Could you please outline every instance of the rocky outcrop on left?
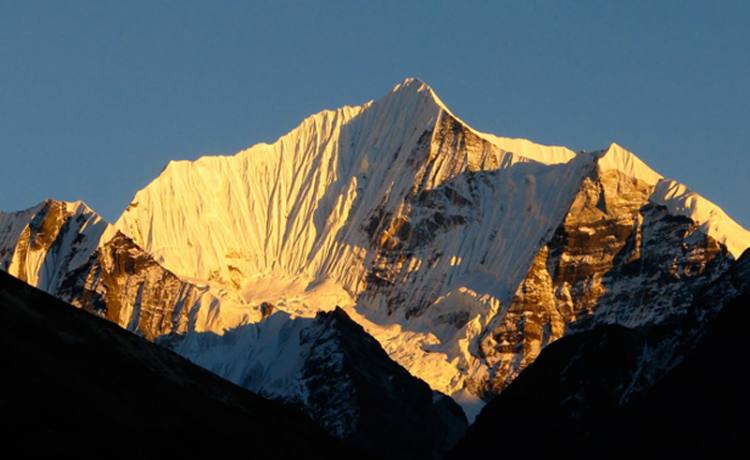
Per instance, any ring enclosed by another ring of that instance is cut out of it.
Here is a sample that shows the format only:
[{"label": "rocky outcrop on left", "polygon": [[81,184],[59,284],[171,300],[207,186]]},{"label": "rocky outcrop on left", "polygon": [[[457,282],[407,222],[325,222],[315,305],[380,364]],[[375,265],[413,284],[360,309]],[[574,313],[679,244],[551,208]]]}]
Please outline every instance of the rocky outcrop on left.
[{"label": "rocky outcrop on left", "polygon": [[199,306],[212,302],[205,290],[182,280],[164,268],[130,239],[114,229],[84,203],[48,200],[28,210],[9,214],[0,214],[0,266],[12,275],[89,312],[101,316],[150,340],[164,334],[187,331],[190,322],[199,319]]},{"label": "rocky outcrop on left", "polygon": [[88,261],[66,276],[58,292],[60,298],[109,320],[139,334],[152,341],[165,334],[187,332],[191,327],[190,322],[195,320],[206,290],[184,281],[165,269],[124,235],[117,232],[112,239],[97,248]]},{"label": "rocky outcrop on left", "polygon": [[164,458],[223,455],[232,457],[253,455],[262,458],[322,458],[349,459],[367,454],[347,447],[327,434],[306,417],[230,383],[176,355],[101,319],[85,313],[0,271],[0,363],[4,372],[0,383],[0,434],[4,447],[20,457],[155,457]]}]

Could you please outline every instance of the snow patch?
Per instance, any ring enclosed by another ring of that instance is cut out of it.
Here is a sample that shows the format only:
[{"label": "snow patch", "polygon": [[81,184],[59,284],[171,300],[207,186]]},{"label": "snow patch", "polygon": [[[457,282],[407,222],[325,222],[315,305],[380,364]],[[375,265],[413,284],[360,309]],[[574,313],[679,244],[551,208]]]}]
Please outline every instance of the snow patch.
[{"label": "snow patch", "polygon": [[662,179],[661,175],[657,173],[631,152],[625,149],[616,143],[612,143],[602,156],[598,160],[597,164],[601,171],[616,170],[630,177],[636,178],[651,186],[655,185]]}]

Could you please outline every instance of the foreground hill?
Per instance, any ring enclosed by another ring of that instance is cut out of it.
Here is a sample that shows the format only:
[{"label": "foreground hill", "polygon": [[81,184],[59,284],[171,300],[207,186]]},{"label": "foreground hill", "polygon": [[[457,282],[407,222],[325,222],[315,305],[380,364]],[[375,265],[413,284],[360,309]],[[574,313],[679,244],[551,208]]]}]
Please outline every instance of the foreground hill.
[{"label": "foreground hill", "polygon": [[298,458],[309,455],[319,458],[349,458],[354,455],[305,417],[229,383],[182,358],[110,323],[72,307],[0,271],[0,365],[3,371],[0,381],[0,436],[6,449],[17,448],[19,453],[31,456],[61,454],[152,457],[235,452],[263,457]]}]

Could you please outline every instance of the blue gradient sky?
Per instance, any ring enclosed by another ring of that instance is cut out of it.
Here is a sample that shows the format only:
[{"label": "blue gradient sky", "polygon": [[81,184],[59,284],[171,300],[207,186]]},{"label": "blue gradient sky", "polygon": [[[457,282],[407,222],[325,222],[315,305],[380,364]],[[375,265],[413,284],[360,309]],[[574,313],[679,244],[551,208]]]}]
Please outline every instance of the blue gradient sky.
[{"label": "blue gradient sky", "polygon": [[333,2],[182,2],[135,1],[45,2],[0,0],[0,210],[24,209],[46,197],[85,200],[108,219],[115,220],[135,192],[155,177],[169,159],[192,159],[204,154],[231,153],[260,141],[270,141],[297,125],[302,118],[319,110],[378,98],[406,76],[418,76],[430,84],[453,111],[480,131],[591,150],[616,141],[630,149],[662,174],[680,180],[718,204],[745,226],[750,228],[750,156],[747,139],[750,129],[750,2],[635,1],[517,2]]}]

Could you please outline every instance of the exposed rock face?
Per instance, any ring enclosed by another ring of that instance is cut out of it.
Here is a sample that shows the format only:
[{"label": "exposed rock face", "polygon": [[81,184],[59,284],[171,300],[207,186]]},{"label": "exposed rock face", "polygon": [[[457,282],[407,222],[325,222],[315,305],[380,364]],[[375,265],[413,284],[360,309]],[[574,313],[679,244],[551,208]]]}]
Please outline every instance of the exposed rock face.
[{"label": "exposed rock face", "polygon": [[274,306],[270,303],[266,302],[264,302],[260,304],[261,315],[263,319],[267,318],[272,314],[274,310]]},{"label": "exposed rock face", "polygon": [[[64,203],[48,201],[42,205],[29,224],[18,237],[14,253],[11,259],[11,270],[16,270],[18,279],[28,282],[39,282],[37,276],[46,274],[33,273],[33,268],[28,266],[31,259],[38,254],[46,256],[59,236],[61,231],[65,230],[66,211]],[[52,278],[59,274],[65,267],[56,270],[45,267],[47,272],[52,272]],[[54,248],[59,251],[58,247]]]},{"label": "exposed rock face", "polygon": [[537,357],[542,347],[563,336],[567,325],[566,316],[556,308],[553,281],[547,269],[548,250],[546,245],[536,258],[526,279],[521,283],[507,311],[496,316],[494,321],[500,324],[491,328],[480,343],[480,350],[489,367],[489,378],[484,377],[472,382],[472,389],[487,399],[498,393],[515,378],[517,374]]},{"label": "exposed rock face", "polygon": [[695,294],[725,272],[732,260],[723,246],[700,230],[698,224],[689,218],[668,213],[667,207],[649,202],[654,187],[618,172],[597,170],[592,176],[585,178],[561,226],[539,252],[525,280],[520,284],[507,311],[499,314],[480,343],[480,349],[490,369],[490,378],[480,383],[480,391],[489,396],[498,393],[535,359],[543,347],[570,331],[586,330],[601,324],[620,324],[633,327],[648,324],[658,324],[674,317],[684,315]]},{"label": "exposed rock face", "polygon": [[71,203],[47,200],[28,210],[8,214],[0,213],[0,267],[22,280],[49,292],[56,292],[66,274],[85,261],[95,249],[108,226],[102,219],[81,202]]},{"label": "exposed rock face", "polygon": [[642,325],[632,328],[615,325],[599,325],[587,331],[568,336],[551,345],[502,393],[485,407],[466,437],[452,454],[452,458],[484,457],[495,453],[497,432],[513,442],[503,443],[504,455],[552,455],[591,458],[614,456],[631,458],[644,455],[701,456],[730,455],[747,447],[750,428],[747,418],[750,401],[747,391],[750,363],[743,331],[748,321],[750,302],[750,250],[717,279],[699,291],[681,316],[673,317],[657,325]]},{"label": "exposed rock face", "polygon": [[116,231],[84,204],[48,200],[29,210],[0,216],[6,224],[2,236],[4,255],[0,263],[9,273],[62,299],[152,340],[160,335],[187,331],[189,321],[198,319],[201,302],[210,303],[212,297],[195,286],[180,279],[157,263],[153,258],[121,233]]},{"label": "exposed rock face", "polygon": [[118,232],[113,238],[98,248],[86,264],[69,274],[65,279],[58,293],[62,299],[93,313],[103,316],[111,321],[152,340],[162,335],[173,333],[187,333],[191,319],[195,317],[204,291],[182,280],[155,262],[152,257],[139,248],[128,238]]},{"label": "exposed rock face", "polygon": [[[491,178],[471,173],[498,168],[503,158],[510,163],[513,158],[499,148],[482,139],[448,113],[441,112],[436,123],[435,132],[425,131],[407,159],[407,164],[415,168],[412,185],[391,213],[379,205],[368,216],[366,229],[374,255],[367,271],[364,291],[360,295],[360,300],[374,303],[378,300],[385,303],[390,314],[399,309],[406,309],[405,316],[420,315],[446,288],[445,268],[440,266],[441,253],[434,253],[426,262],[415,255],[435,247],[432,243],[438,238],[480,220],[482,204],[481,188],[491,188]],[[402,285],[415,286],[411,293],[397,288]]]}]

